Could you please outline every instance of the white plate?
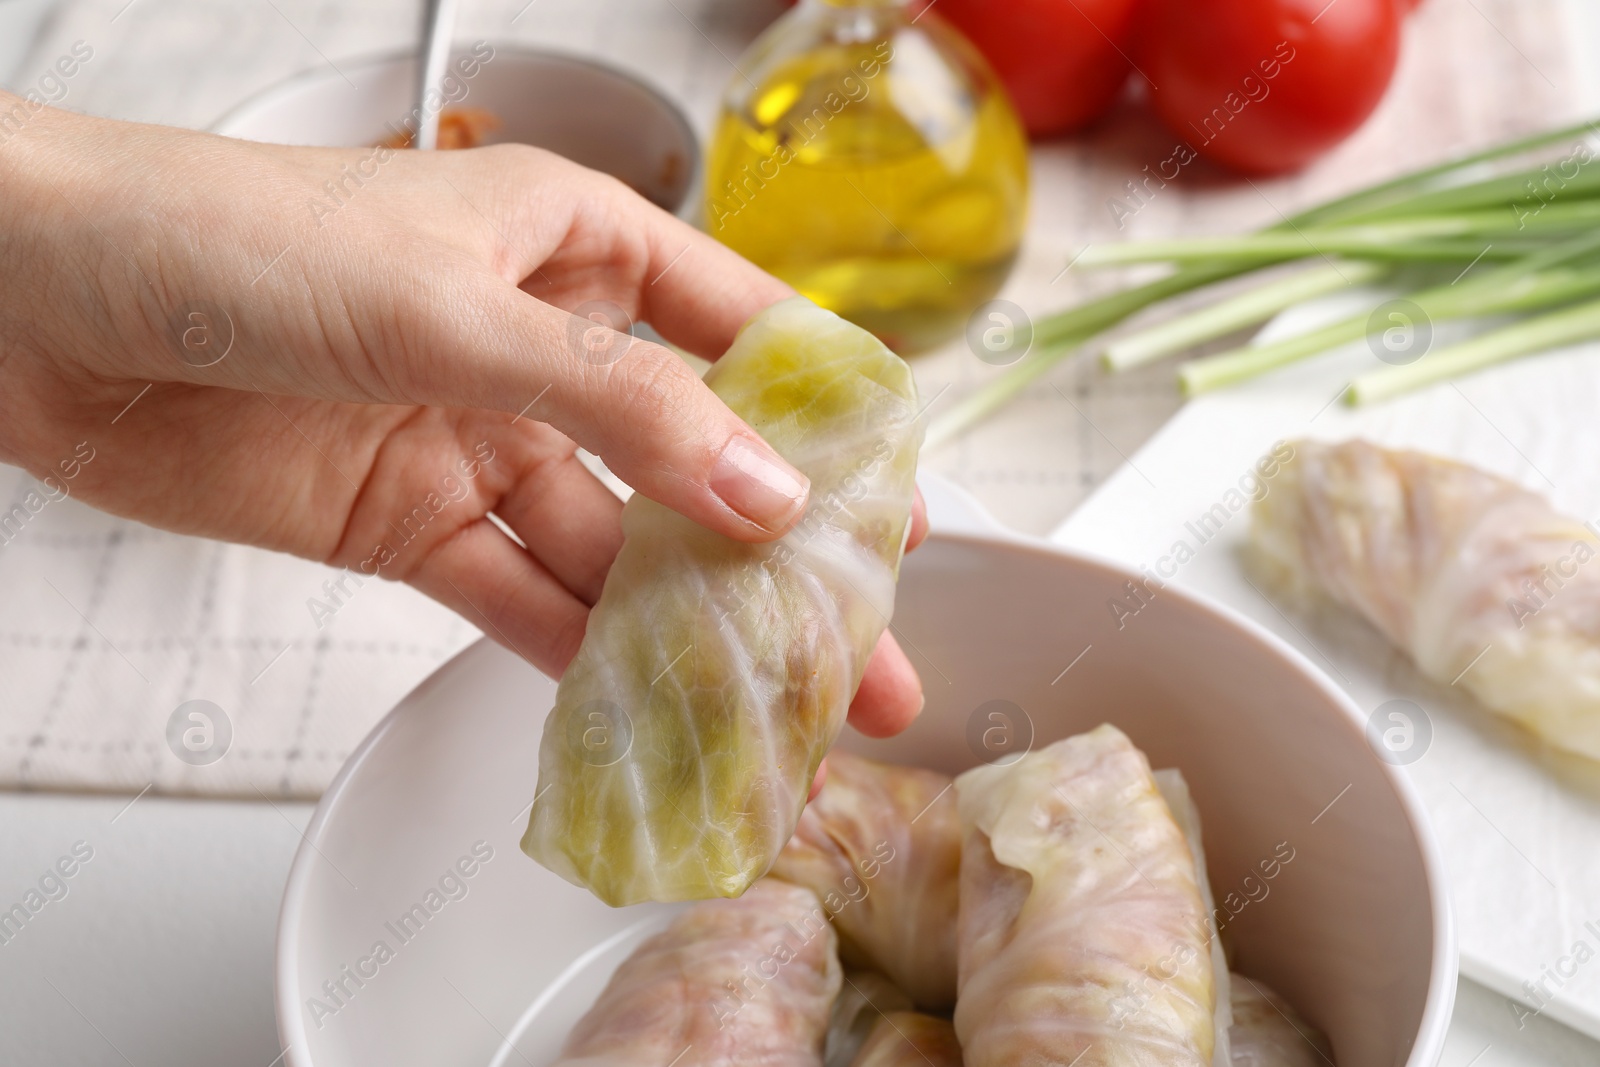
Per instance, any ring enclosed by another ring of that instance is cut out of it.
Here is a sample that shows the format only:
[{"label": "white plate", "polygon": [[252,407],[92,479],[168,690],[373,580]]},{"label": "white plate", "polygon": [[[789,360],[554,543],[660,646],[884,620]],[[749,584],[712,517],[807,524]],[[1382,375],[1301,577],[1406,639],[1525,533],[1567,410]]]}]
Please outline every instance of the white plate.
[{"label": "white plate", "polygon": [[[1340,1067],[1434,1067],[1440,1054],[1456,985],[1453,934],[1432,837],[1409,786],[1366,745],[1359,710],[1301,656],[1254,624],[1180,593],[1160,598],[1124,631],[1113,627],[1102,606],[1130,576],[1114,567],[999,531],[946,482],[923,478],[935,534],[905,561],[895,627],[927,683],[928,709],[902,737],[872,743],[848,732],[841,744],[876,756],[955,772],[979,761],[967,734],[997,700],[1014,702],[1013,723],[1041,744],[1109,720],[1124,728],[1157,764],[1182,767],[1204,816],[1211,876],[1223,898],[1284,841],[1295,857],[1232,922],[1239,967],[1279,988],[1332,1037]],[[628,950],[672,909],[658,906],[612,910],[526,859],[516,848],[534,787],[538,738],[555,685],[515,656],[485,642],[462,653],[400,704],[353,756],[318,808],[291,872],[280,922],[277,989],[280,1032],[292,1067],[474,1067],[549,1063],[569,1028]],[[403,943],[394,926],[476,844],[493,855],[462,881]],[[350,975],[383,941],[393,957]]]},{"label": "white plate", "polygon": [[[1248,539],[1248,518],[1241,508],[1203,548],[1187,525],[1209,510],[1275,440],[1302,436],[1338,441],[1353,436],[1457,458],[1523,482],[1575,516],[1600,516],[1600,347],[1592,346],[1527,359],[1367,409],[1353,410],[1329,401],[1354,374],[1381,366],[1363,342],[1236,388],[1192,400],[1051,536],[1055,542],[1120,560],[1127,567],[1156,566],[1180,538],[1199,548],[1196,557],[1176,571],[1175,583],[1230,605],[1299,648],[1339,681],[1365,713],[1397,697],[1424,708],[1432,738],[1403,771],[1420,789],[1441,839],[1453,892],[1464,974],[1594,1037],[1600,1037],[1600,962],[1577,963],[1577,943],[1600,954],[1600,788],[1595,767],[1539,749],[1526,735],[1490,717],[1460,691],[1426,682],[1372,629],[1332,612],[1316,619],[1283,613],[1250,584],[1237,559]],[[1370,296],[1347,294],[1286,313],[1262,337],[1282,336],[1347,310],[1370,306]],[[1541,983],[1554,1000],[1529,995]]]}]

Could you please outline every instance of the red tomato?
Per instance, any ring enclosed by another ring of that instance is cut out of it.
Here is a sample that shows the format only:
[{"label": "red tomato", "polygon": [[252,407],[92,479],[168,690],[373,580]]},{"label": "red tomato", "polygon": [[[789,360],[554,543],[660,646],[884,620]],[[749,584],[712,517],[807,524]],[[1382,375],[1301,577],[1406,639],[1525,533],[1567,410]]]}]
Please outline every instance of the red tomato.
[{"label": "red tomato", "polygon": [[1117,98],[1129,73],[1136,0],[936,0],[931,10],[961,30],[986,57],[1004,83],[1029,133],[1036,136],[1064,133],[1079,128],[1103,114]]},{"label": "red tomato", "polygon": [[1381,99],[1397,62],[1401,16],[1392,0],[1155,0],[1150,0],[1142,15],[1139,64],[1151,84],[1150,102],[1166,124],[1203,154],[1241,171],[1267,173],[1298,169],[1346,137],[1362,123]]}]

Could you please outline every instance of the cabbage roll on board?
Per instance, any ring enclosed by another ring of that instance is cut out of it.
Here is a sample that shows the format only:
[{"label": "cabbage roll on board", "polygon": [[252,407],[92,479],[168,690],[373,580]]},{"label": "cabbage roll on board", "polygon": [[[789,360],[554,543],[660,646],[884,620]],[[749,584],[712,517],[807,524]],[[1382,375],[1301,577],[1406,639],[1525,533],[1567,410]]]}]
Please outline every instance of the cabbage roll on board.
[{"label": "cabbage roll on board", "polygon": [[851,1067],[962,1067],[962,1051],[953,1026],[948,1020],[914,1012],[896,1012],[881,1016]]},{"label": "cabbage roll on board", "polygon": [[1282,465],[1253,511],[1253,541],[1279,580],[1314,589],[1361,614],[1434,680],[1466,688],[1490,709],[1529,728],[1553,745],[1600,760],[1600,563],[1600,540],[1591,527],[1556,513],[1543,498],[1511,482],[1462,464],[1413,452],[1391,451],[1357,440],[1336,445],[1296,441],[1293,459]]},{"label": "cabbage roll on board", "polygon": [[975,767],[955,781],[963,839],[959,932],[959,993],[954,1022],[969,1067],[1210,1067],[1213,1061],[1215,996],[1209,930],[1193,859],[1184,836],[1156,787],[1147,760],[1120,731],[1108,725],[1027,754],[1011,765]]},{"label": "cabbage roll on board", "polygon": [[1234,1021],[1230,1033],[1233,1067],[1330,1067],[1334,1062],[1332,1050],[1325,1036],[1307,1022],[1280,996],[1264,984],[1242,975],[1234,974],[1231,978],[1231,997]]},{"label": "cabbage roll on board", "polygon": [[812,482],[808,509],[795,528],[775,542],[748,545],[714,533],[638,494],[623,509],[624,544],[606,580],[579,651],[562,679],[542,736],[536,797],[522,847],[534,859],[612,905],[738,895],[765,873],[795,828],[817,766],[836,737],[867,662],[892,613],[896,576],[908,530],[921,428],[910,368],[870,334],[797,297],[753,317],[705,379],[713,390]]},{"label": "cabbage roll on board", "polygon": [[961,835],[951,778],[932,771],[879,763],[838,750],[829,755],[826,784],[802,815],[796,833],[774,864],[771,875],[813,889],[841,933],[841,953],[845,962],[882,971],[922,1009],[947,1010],[956,1000],[956,943]]},{"label": "cabbage roll on board", "polygon": [[572,1030],[555,1067],[735,1067],[820,1067],[830,1011],[842,983],[834,932],[811,891],[771,880],[758,883],[739,900],[702,902],[679,915],[665,931],[647,940],[621,965],[596,1002]]}]

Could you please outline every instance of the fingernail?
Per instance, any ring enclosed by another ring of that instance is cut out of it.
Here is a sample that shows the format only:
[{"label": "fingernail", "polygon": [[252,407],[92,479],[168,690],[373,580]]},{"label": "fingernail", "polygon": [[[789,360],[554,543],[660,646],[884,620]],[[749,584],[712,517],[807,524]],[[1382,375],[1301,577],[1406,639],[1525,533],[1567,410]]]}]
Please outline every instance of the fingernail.
[{"label": "fingernail", "polygon": [[786,529],[803,509],[809,489],[809,481],[761,441],[737,434],[728,441],[711,474],[710,487],[728,507],[749,521],[765,530],[776,532]]}]

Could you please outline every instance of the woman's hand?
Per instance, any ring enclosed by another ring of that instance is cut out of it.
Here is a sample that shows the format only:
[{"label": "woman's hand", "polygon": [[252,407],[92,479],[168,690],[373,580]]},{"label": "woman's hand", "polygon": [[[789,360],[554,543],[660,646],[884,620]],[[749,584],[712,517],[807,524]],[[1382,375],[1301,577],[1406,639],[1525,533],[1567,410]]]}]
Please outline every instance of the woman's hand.
[{"label": "woman's hand", "polygon": [[[254,544],[414,585],[553,675],[569,663],[620,542],[619,503],[574,457],[582,444],[634,488],[712,529],[746,542],[774,539],[800,518],[809,486],[670,351],[568,313],[602,300],[690,351],[715,359],[754,312],[790,294],[784,285],[611,179],[534,148],[504,146],[454,153],[286,148],[43,110],[0,145],[0,457],[48,477],[89,447],[94,461],[77,466],[71,491],[98,507],[175,531]],[[887,632],[851,709],[851,723],[873,736],[898,732],[921,709],[920,681]],[[488,519],[492,511],[527,545],[525,550]],[[919,502],[912,543],[925,533]],[[0,92],[0,112],[19,102]]]}]

